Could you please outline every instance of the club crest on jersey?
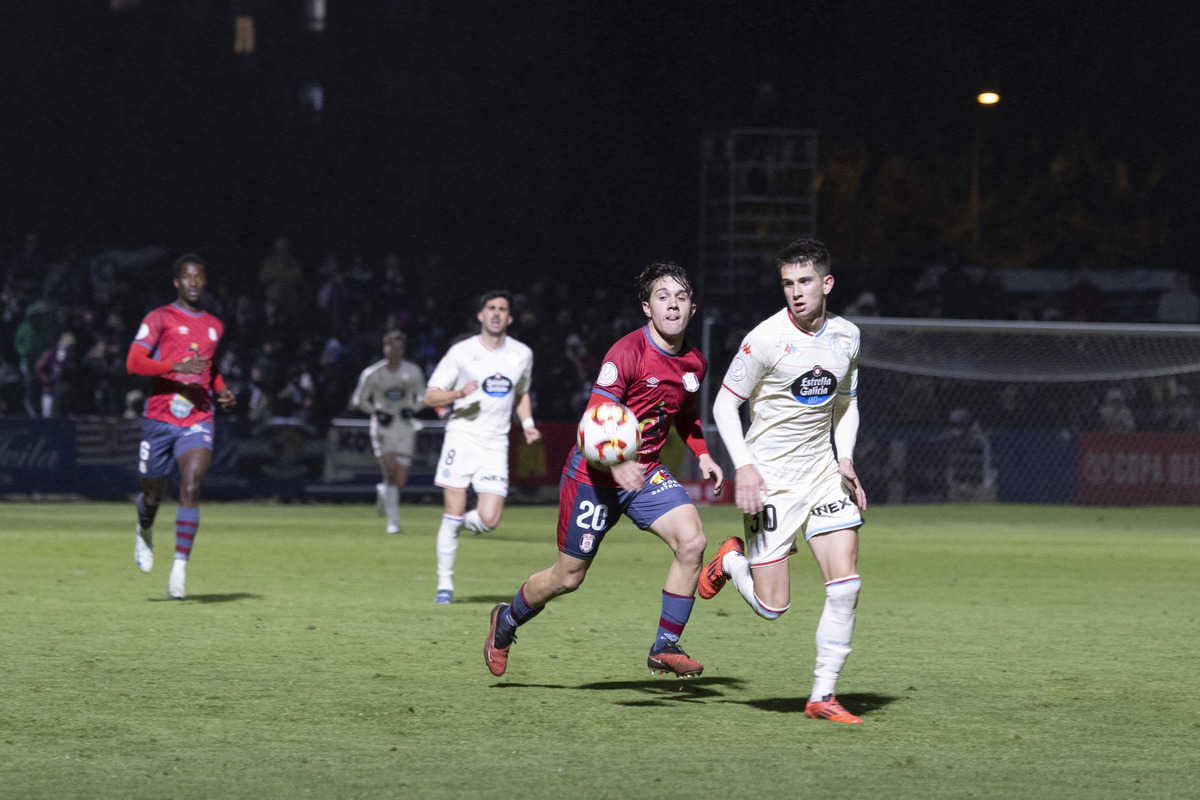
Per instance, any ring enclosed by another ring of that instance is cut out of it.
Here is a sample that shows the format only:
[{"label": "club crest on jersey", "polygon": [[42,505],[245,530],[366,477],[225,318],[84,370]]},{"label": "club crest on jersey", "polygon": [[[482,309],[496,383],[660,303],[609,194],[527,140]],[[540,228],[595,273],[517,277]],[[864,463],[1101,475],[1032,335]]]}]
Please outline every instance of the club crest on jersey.
[{"label": "club crest on jersey", "polygon": [[208,334],[210,341],[216,342],[218,338],[216,330],[212,327],[208,327]]},{"label": "club crest on jersey", "polygon": [[610,361],[603,364],[596,382],[598,386],[607,386],[611,385],[617,380],[618,372],[616,365]]},{"label": "club crest on jersey", "polygon": [[731,378],[735,381],[741,381],[746,377],[747,371],[747,367],[740,355],[734,359],[730,373]]},{"label": "club crest on jersey", "polygon": [[513,388],[513,383],[509,378],[499,373],[497,373],[483,380],[482,388],[487,395],[495,397],[502,397],[508,394]]},{"label": "club crest on jersey", "polygon": [[691,372],[687,372],[682,375],[682,381],[684,389],[688,392],[691,393],[698,391],[700,385],[699,380],[695,374]]},{"label": "club crest on jersey", "polygon": [[836,380],[833,374],[817,365],[810,371],[802,375],[793,382],[791,389],[793,396],[803,404],[811,406],[821,405],[833,395],[836,385]]}]

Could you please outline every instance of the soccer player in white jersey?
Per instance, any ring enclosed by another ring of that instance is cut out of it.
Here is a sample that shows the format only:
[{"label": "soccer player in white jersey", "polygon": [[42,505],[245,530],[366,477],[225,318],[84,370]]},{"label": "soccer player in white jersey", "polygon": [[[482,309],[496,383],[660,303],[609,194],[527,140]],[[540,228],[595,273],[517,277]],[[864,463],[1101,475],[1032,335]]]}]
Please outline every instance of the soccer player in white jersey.
[{"label": "soccer player in white jersey", "polygon": [[384,358],[363,369],[349,404],[370,417],[370,437],[374,454],[380,465],[382,481],[377,486],[377,499],[386,517],[388,533],[400,533],[399,504],[400,490],[406,483],[412,463],[416,434],[421,424],[414,417],[422,407],[426,387],[423,373],[417,364],[403,359],[407,338],[401,330],[390,330],[383,336],[382,343]]},{"label": "soccer player in white jersey", "polygon": [[[827,596],[816,634],[817,653],[814,685],[805,712],[808,717],[852,724],[863,722],[840,705],[833,690],[849,652],[861,579],[857,573],[858,531],[867,499],[852,463],[859,422],[856,396],[860,333],[855,325],[826,311],[826,299],[834,284],[829,253],[822,243],[807,238],[787,246],[776,259],[787,307],[762,322],[746,336],[727,371],[714,406],[714,420],[736,469],[735,502],[744,515],[745,540],[728,537],[703,570],[698,587],[701,598],[712,598],[730,579],[752,609],[766,620],[778,619],[790,606],[789,556],[798,533],[802,533],[823,575]],[[750,401],[750,425],[744,436],[738,407]]]},{"label": "soccer player in white jersey", "polygon": [[[509,435],[514,407],[527,444],[542,438],[532,418],[532,403],[529,395],[533,358],[531,348],[506,334],[512,322],[512,295],[506,290],[490,290],[482,296],[477,317],[481,325],[480,334],[453,344],[432,373],[423,403],[432,409],[453,405],[446,426],[443,445],[434,482],[443,489],[444,513],[437,535],[437,604],[449,604],[453,596],[453,569],[457,550],[459,529],[464,526],[476,534],[494,529],[499,523],[509,485],[508,462]],[[473,487],[478,497],[477,508],[466,513],[467,487]]]}]

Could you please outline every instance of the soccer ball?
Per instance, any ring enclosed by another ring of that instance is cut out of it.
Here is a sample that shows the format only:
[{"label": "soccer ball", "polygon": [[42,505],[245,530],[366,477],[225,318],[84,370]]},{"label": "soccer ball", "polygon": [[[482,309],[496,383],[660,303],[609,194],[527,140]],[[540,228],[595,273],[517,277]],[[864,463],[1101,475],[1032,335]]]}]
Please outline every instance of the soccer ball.
[{"label": "soccer ball", "polygon": [[608,467],[635,458],[641,445],[641,429],[638,419],[630,409],[619,403],[605,402],[588,409],[578,425],[578,446],[585,459],[593,465]]}]

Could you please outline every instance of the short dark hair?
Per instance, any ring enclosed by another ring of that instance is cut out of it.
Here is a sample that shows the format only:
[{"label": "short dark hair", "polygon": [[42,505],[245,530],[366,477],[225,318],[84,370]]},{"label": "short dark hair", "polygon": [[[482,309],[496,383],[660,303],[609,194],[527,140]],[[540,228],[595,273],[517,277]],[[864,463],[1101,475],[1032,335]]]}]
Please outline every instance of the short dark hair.
[{"label": "short dark hair", "polygon": [[195,263],[207,271],[207,266],[202,257],[195,253],[185,253],[175,260],[173,267],[173,278],[177,279],[180,275],[184,265],[190,263]]},{"label": "short dark hair", "polygon": [[781,269],[785,266],[811,264],[815,272],[822,276],[828,276],[832,269],[832,260],[829,252],[823,243],[814,239],[800,239],[785,247],[778,255],[776,259],[777,268]]},{"label": "short dark hair", "polygon": [[403,331],[396,329],[392,329],[385,333],[382,338],[382,342],[386,344],[391,341],[398,341],[402,344],[406,344],[407,336]]},{"label": "short dark hair", "polygon": [[641,302],[648,302],[655,283],[662,278],[673,278],[688,292],[689,296],[693,295],[693,291],[685,270],[677,264],[672,262],[655,262],[646,266],[637,277],[636,282],[638,297]]},{"label": "short dark hair", "polygon": [[513,296],[510,291],[503,289],[493,289],[483,293],[480,298],[478,305],[478,310],[482,311],[490,300],[498,298],[502,298],[507,301],[511,312],[513,305]]}]

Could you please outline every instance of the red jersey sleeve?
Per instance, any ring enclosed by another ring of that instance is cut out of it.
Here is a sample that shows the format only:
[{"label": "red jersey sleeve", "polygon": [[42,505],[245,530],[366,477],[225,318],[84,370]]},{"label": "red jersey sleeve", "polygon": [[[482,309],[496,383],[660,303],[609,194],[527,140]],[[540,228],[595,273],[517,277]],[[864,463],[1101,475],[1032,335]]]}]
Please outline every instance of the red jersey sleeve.
[{"label": "red jersey sleeve", "polygon": [[173,364],[159,361],[150,358],[149,351],[135,342],[130,348],[126,363],[127,372],[135,375],[154,376],[163,375],[172,371]]}]

